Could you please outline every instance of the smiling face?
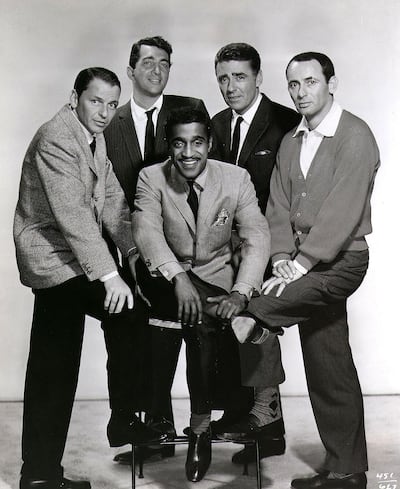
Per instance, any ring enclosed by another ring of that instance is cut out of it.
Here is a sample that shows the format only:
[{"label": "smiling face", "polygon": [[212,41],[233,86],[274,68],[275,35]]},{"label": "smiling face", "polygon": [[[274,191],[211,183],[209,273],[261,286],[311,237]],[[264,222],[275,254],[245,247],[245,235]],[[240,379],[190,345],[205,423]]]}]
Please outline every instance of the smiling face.
[{"label": "smiling face", "polygon": [[126,69],[129,78],[132,82],[134,96],[139,102],[148,98],[153,99],[158,98],[162,93],[168,81],[170,68],[170,61],[167,52],[155,46],[140,45],[140,55],[134,68],[130,66]]},{"label": "smiling face", "polygon": [[206,165],[208,154],[211,144],[208,137],[206,128],[203,124],[196,122],[174,125],[171,129],[171,133],[169,142],[171,155],[173,163],[182,176],[186,179],[194,179],[204,171]]},{"label": "smiling face", "polygon": [[216,75],[219,86],[224,99],[228,106],[240,114],[244,113],[250,108],[257,98],[259,91],[259,87],[262,81],[262,74],[260,70],[257,74],[254,72],[249,61],[240,61],[232,60],[230,61],[224,61],[217,63],[216,70]]},{"label": "smiling face", "polygon": [[78,98],[76,90],[72,91],[70,102],[72,107],[76,112],[79,120],[86,129],[92,134],[102,133],[109,124],[114,116],[118,105],[120,93],[120,89],[117,85],[113,85],[98,78],[93,78],[85,89]]},{"label": "smiling face", "polygon": [[293,61],[288,67],[287,71],[288,91],[299,113],[305,117],[311,130],[318,126],[330,110],[333,102],[333,95],[337,86],[337,79],[333,75],[328,82],[323,74],[321,64],[316,60],[313,59],[309,61]]}]

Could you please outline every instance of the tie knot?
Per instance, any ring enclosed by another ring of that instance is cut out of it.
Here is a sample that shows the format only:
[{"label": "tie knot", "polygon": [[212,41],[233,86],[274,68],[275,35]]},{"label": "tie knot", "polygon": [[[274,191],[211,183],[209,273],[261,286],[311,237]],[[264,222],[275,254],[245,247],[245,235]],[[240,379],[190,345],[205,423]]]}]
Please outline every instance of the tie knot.
[{"label": "tie knot", "polygon": [[193,188],[195,181],[192,179],[188,180],[187,179],[187,183],[190,188]]},{"label": "tie knot", "polygon": [[96,138],[93,138],[92,142],[90,144],[90,148],[93,155],[94,155],[96,147]]},{"label": "tie knot", "polygon": [[240,125],[243,121],[244,120],[242,116],[239,116],[237,119],[236,124]]},{"label": "tie knot", "polygon": [[145,112],[148,119],[148,120],[152,118],[152,115],[155,110],[156,110],[155,106],[154,108]]}]

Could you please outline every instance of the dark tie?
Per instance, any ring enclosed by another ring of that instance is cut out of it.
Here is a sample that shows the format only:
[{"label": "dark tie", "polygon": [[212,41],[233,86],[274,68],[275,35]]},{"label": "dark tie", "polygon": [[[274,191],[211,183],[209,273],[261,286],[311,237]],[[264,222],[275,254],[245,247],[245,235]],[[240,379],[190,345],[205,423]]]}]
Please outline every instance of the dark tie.
[{"label": "dark tie", "polygon": [[197,219],[199,203],[197,194],[194,188],[194,180],[187,180],[187,183],[189,187],[189,192],[188,196],[187,201],[192,211],[196,221]]},{"label": "dark tie", "polygon": [[230,156],[230,162],[234,164],[236,164],[238,153],[240,138],[240,125],[244,119],[240,116],[239,116],[236,121],[233,134],[232,141]]},{"label": "dark tie", "polygon": [[93,138],[92,142],[90,143],[90,147],[92,154],[93,155],[94,155],[96,147],[96,138]]},{"label": "dark tie", "polygon": [[154,126],[152,118],[152,114],[157,109],[153,108],[152,110],[146,111],[147,119],[145,134],[144,160],[145,163],[148,164],[153,162],[155,145]]}]

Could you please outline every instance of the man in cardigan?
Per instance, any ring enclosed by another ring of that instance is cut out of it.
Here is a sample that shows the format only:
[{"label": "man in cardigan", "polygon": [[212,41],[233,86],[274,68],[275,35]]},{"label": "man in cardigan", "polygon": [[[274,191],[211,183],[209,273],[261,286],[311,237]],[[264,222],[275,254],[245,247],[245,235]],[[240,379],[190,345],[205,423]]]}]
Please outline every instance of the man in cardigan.
[{"label": "man in cardigan", "polygon": [[[168,146],[165,136],[165,122],[171,110],[184,106],[200,109],[207,113],[204,103],[197,98],[163,94],[164,90],[168,82],[171,65],[172,46],[160,36],[142,38],[132,45],[127,73],[132,85],[132,95],[130,100],[118,109],[115,117],[105,132],[107,152],[131,210],[132,210],[139,171],[144,167],[163,161],[168,157]],[[147,411],[146,422],[174,433],[173,418],[170,393],[182,340],[180,329],[152,326],[148,330],[149,337],[143,342],[143,348],[151,348],[146,356],[151,360],[141,368],[146,370],[148,380],[153,376],[149,370],[154,363],[160,363],[163,378],[156,378],[156,386],[141,386],[140,401],[141,409]],[[146,447],[141,450],[143,458],[160,453],[164,457],[174,455],[175,446],[171,445],[157,449]],[[114,460],[123,464],[131,464],[132,457],[130,452],[123,452],[115,456]],[[129,277],[129,268],[125,263],[124,268]]]},{"label": "man in cardigan", "polygon": [[[237,165],[246,169],[249,173],[255,188],[261,212],[265,213],[269,192],[271,174],[276,160],[276,155],[283,136],[300,122],[300,117],[298,113],[269,99],[260,89],[263,79],[260,55],[254,47],[244,43],[231,43],[221,48],[215,56],[215,73],[222,96],[229,107],[216,114],[212,119],[213,141],[211,157]],[[278,386],[267,385],[265,376],[254,378],[255,369],[253,363],[260,356],[259,351],[267,346],[246,344],[240,347],[242,364],[245,369],[242,376],[243,385],[255,386],[255,402],[253,402],[253,389],[249,389],[247,404],[253,405],[251,416],[256,415],[258,430],[260,458],[282,454],[285,450],[284,425],[281,410]],[[245,423],[248,411],[244,397],[245,388],[235,411],[227,409],[221,419],[213,423],[213,431],[220,432],[229,424],[241,417]],[[247,444],[243,449],[233,455],[232,462],[239,464],[256,460],[255,446]],[[267,352],[263,352],[262,356],[266,358]]]},{"label": "man in cardigan", "polygon": [[135,352],[138,334],[131,325],[144,307],[138,299],[134,305],[132,292],[120,276],[115,262],[101,236],[101,227],[105,227],[123,255],[132,263],[134,259],[134,246],[131,229],[129,208],[107,157],[103,132],[115,114],[120,94],[120,83],[115,74],[103,68],[88,68],[78,73],[70,100],[52,119],[40,128],[29,146],[23,164],[19,196],[14,222],[14,236],[21,283],[32,288],[35,296],[30,348],[25,385],[22,448],[23,463],[20,489],[89,489],[89,481],[74,481],[64,478],[61,465],[78,377],[85,313],[102,321],[107,343],[110,401],[112,412],[107,434],[112,447],[132,442],[160,442],[164,437],[139,421],[132,414],[135,397]]},{"label": "man in cardigan", "polygon": [[[368,249],[365,236],[372,231],[370,201],[375,175],[379,165],[379,153],[374,137],[366,123],[340,107],[333,99],[337,84],[332,61],[321,53],[308,52],[295,56],[289,63],[286,71],[289,93],[303,118],[297,129],[286,135],[282,142],[271,182],[271,191],[267,209],[267,216],[271,227],[273,275],[263,286],[264,294],[250,301],[245,317],[237,317],[233,322],[233,327],[241,341],[261,342],[279,328],[299,324],[299,329],[309,393],[319,432],[326,451],[324,466],[325,472],[313,477],[293,480],[292,487],[296,489],[328,488],[332,489],[365,488],[367,464],[362,395],[349,344],[346,307],[347,299],[361,284],[368,266]],[[238,427],[233,426],[226,434],[227,439],[237,435]]]}]

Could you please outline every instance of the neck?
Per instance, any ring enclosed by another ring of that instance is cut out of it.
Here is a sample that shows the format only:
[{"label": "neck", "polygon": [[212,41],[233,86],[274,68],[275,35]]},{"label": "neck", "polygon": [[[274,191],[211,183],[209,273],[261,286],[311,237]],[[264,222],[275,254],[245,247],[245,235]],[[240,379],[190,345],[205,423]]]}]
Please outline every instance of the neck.
[{"label": "neck", "polygon": [[331,97],[329,101],[323,108],[320,112],[313,117],[309,119],[306,118],[309,129],[312,130],[316,128],[323,120],[329,112],[332,106],[333,102],[333,97]]},{"label": "neck", "polygon": [[137,92],[133,91],[133,98],[136,104],[140,107],[147,110],[148,109],[154,105],[154,104],[158,99],[161,95],[162,94],[160,94],[156,96],[150,96],[142,94],[138,94]]},{"label": "neck", "polygon": [[257,88],[255,96],[252,101],[246,108],[239,112],[239,111],[236,112],[240,115],[243,115],[254,105],[257,100],[259,93],[259,89]]}]

